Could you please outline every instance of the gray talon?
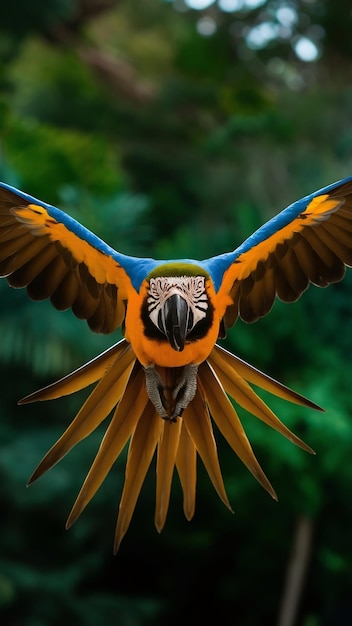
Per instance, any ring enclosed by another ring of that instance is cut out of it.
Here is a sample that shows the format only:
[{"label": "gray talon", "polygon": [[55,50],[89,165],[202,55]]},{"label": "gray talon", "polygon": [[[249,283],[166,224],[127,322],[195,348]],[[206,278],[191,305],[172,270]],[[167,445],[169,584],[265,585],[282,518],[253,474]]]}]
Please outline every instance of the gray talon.
[{"label": "gray talon", "polygon": [[150,399],[157,411],[159,415],[163,418],[168,418],[168,416],[165,405],[165,400],[163,392],[165,389],[165,385],[162,380],[159,373],[154,366],[144,367],[145,372],[146,382],[146,388],[148,395]]},{"label": "gray talon", "polygon": [[172,396],[176,402],[174,414],[181,417],[183,411],[193,399],[195,395],[197,387],[197,377],[198,365],[191,364],[184,367],[179,381],[172,391]]},{"label": "gray talon", "polygon": [[[181,374],[177,383],[173,388],[169,389],[165,384],[156,368],[153,366],[145,367],[146,385],[147,392],[150,399],[158,413],[163,419],[167,419],[171,421],[176,421],[177,417],[181,416],[184,410],[194,398],[197,387],[197,377],[198,365],[191,364],[180,368]],[[170,406],[167,397],[174,400],[174,407]]]}]

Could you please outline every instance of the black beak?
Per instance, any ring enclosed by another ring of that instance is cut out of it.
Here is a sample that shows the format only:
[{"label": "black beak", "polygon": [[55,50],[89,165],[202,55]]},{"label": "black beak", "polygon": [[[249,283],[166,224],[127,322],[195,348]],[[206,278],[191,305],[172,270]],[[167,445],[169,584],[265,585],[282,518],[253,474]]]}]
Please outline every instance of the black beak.
[{"label": "black beak", "polygon": [[187,334],[189,329],[190,313],[189,307],[185,299],[180,294],[173,294],[166,300],[162,309],[159,314],[159,327],[166,336],[172,348],[177,351],[182,351],[184,348]]}]

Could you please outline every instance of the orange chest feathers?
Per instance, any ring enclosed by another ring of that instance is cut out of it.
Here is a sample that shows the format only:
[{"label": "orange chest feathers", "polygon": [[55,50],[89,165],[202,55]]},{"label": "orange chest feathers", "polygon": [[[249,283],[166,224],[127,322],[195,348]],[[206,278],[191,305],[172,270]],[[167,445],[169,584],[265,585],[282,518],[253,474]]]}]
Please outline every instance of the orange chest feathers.
[{"label": "orange chest feathers", "polygon": [[172,348],[166,337],[155,327],[148,314],[149,281],[145,279],[142,284],[139,293],[132,289],[128,299],[125,328],[125,337],[132,347],[138,359],[144,366],[155,365],[166,367],[180,367],[190,364],[201,363],[208,357],[218,337],[221,318],[224,313],[219,311],[216,294],[211,279],[205,279],[205,288],[208,300],[208,309],[206,318],[197,324],[189,335],[183,350],[179,352]]}]

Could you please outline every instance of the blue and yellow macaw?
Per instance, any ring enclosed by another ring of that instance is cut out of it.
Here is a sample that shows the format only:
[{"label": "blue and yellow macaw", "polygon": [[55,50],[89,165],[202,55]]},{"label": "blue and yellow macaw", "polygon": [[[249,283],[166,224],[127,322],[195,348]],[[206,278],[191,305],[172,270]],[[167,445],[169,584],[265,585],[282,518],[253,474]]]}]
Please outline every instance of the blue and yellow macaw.
[{"label": "blue and yellow macaw", "polygon": [[287,428],[252,389],[253,384],[291,402],[317,409],[316,405],[215,344],[239,316],[246,322],[253,322],[270,311],[276,296],[287,303],[297,300],[310,284],[326,286],[343,278],[346,265],[352,266],[352,177],[328,186],[294,203],[264,225],[233,251],[201,261],[187,259],[160,261],[149,258],[135,258],[117,252],[65,213],[4,183],[0,184],[0,273],[13,288],[25,287],[33,300],[49,299],[58,310],[71,309],[78,318],[85,319],[92,330],[98,333],[110,333],[121,326],[125,338],[71,374],[23,399],[21,403],[48,400],[72,393],[93,383],[97,384],[71,424],[42,460],[30,479],[30,484],[59,461],[74,445],[87,436],[113,411],[112,417],[98,451],[67,521],[67,527],[71,526],[92,498],[128,441],[129,445],[124,486],[119,507],[114,546],[115,553],[128,528],[143,481],[156,449],[156,497],[155,524],[158,531],[163,529],[168,509],[172,477],[176,465],[183,491],[185,517],[191,520],[195,508],[197,451],[220,498],[231,509],[222,478],[212,426],[212,419],[236,454],[274,499],[276,494],[256,459],[234,407],[227,396],[309,453],[313,451]]}]

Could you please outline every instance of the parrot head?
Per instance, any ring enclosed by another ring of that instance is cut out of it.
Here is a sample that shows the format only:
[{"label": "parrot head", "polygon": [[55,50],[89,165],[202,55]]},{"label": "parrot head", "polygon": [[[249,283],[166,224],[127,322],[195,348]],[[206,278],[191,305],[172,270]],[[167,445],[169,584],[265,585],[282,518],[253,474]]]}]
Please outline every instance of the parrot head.
[{"label": "parrot head", "polygon": [[206,281],[210,279],[206,272],[202,268],[183,264],[172,263],[159,267],[148,276],[148,287],[142,308],[142,316],[145,334],[149,338],[160,342],[167,341],[175,351],[182,352],[187,344],[197,341],[206,336],[213,323],[214,311],[206,286]]}]

